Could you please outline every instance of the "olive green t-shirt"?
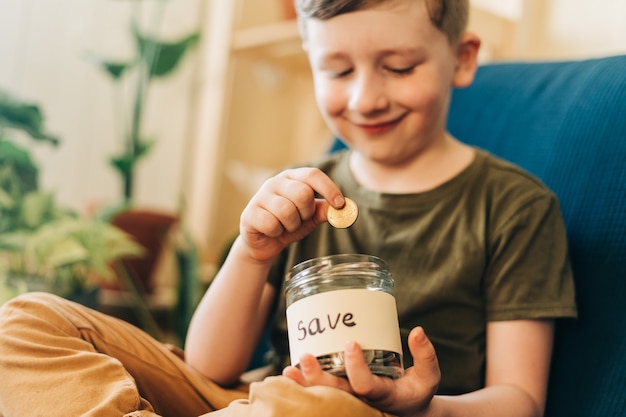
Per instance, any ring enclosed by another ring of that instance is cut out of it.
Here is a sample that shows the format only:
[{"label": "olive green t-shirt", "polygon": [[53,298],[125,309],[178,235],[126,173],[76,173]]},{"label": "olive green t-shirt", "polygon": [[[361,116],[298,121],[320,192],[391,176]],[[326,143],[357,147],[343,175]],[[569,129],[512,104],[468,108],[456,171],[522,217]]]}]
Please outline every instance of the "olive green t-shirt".
[{"label": "olive green t-shirt", "polygon": [[422,325],[435,347],[442,373],[440,393],[452,394],[472,391],[484,387],[486,327],[488,321],[568,317],[576,317],[573,280],[569,263],[565,229],[557,199],[540,181],[524,171],[481,150],[476,150],[475,160],[457,176],[432,190],[413,194],[388,194],[371,191],[358,184],[349,169],[349,151],[331,155],[316,165],[333,179],[345,195],[358,203],[359,215],[354,225],[346,229],[337,229],[323,223],[307,237],[287,248],[274,267],[269,281],[281,290],[272,340],[276,353],[286,359],[289,355],[284,297],[282,293],[284,274],[295,264],[315,257],[344,253],[359,253],[378,256],[387,262],[395,283],[395,294],[403,343],[405,366],[412,364],[406,341],[409,331],[417,325]]}]

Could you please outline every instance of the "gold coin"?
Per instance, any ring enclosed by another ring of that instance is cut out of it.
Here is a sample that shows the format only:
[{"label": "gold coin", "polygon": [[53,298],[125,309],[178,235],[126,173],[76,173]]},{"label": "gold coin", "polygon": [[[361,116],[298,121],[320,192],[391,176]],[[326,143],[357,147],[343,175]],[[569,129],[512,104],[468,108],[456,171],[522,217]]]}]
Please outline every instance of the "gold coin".
[{"label": "gold coin", "polygon": [[355,202],[349,198],[345,198],[345,204],[341,209],[337,209],[331,206],[328,207],[327,211],[327,215],[328,221],[333,227],[338,228],[346,228],[352,225],[356,221],[358,214],[358,208]]}]

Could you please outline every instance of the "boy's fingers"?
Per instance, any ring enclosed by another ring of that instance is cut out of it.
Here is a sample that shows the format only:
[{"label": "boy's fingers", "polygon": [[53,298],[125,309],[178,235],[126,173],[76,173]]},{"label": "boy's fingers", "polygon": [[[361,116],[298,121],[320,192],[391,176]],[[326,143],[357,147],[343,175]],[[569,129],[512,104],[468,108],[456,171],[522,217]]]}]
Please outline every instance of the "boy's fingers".
[{"label": "boy's fingers", "polygon": [[438,363],[437,356],[434,347],[426,335],[422,327],[417,326],[410,333],[408,339],[409,348],[413,358],[413,371],[426,383],[435,387],[439,384],[440,378],[440,369]]},{"label": "boy's fingers", "polygon": [[283,369],[282,375],[289,378],[294,381],[300,385],[305,387],[309,385],[299,369],[293,366],[287,366],[287,367]]},{"label": "boy's fingers", "polygon": [[353,389],[357,394],[368,398],[372,394],[371,390],[375,385],[375,377],[372,373],[368,365],[365,361],[363,352],[360,346],[354,341],[350,341],[345,344],[344,352],[346,369],[346,371],[348,378]]},{"label": "boy's fingers", "polygon": [[341,192],[335,183],[322,171],[316,168],[301,168],[297,169],[287,170],[282,173],[286,178],[301,181],[307,184],[317,193],[322,197],[332,206],[339,209],[345,204],[345,200]]},{"label": "boy's fingers", "polygon": [[308,385],[318,385],[331,387],[340,389],[348,392],[352,392],[349,382],[342,378],[333,375],[324,371],[316,358],[313,355],[307,354],[302,356],[300,363],[301,374],[302,374]]}]

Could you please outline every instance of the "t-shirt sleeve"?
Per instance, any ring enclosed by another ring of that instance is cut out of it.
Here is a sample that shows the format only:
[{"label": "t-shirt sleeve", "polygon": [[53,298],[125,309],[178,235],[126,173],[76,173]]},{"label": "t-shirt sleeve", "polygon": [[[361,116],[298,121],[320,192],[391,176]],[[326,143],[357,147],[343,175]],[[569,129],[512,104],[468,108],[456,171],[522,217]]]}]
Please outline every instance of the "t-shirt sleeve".
[{"label": "t-shirt sleeve", "polygon": [[487,305],[486,318],[490,321],[503,320],[576,317],[575,293],[571,267],[569,261],[566,233],[559,205],[554,194],[547,192],[539,195],[502,221],[493,232],[490,242],[488,267],[485,275],[484,288]]}]

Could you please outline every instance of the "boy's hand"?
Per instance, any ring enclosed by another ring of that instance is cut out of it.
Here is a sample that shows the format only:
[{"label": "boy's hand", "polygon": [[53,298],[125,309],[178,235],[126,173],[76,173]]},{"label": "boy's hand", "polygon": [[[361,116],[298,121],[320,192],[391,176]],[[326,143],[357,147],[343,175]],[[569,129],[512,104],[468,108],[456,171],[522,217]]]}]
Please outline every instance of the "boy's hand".
[{"label": "boy's hand", "polygon": [[404,376],[394,380],[387,377],[383,377],[372,374],[364,359],[363,352],[357,343],[352,341],[345,344],[345,360],[347,379],[334,376],[322,370],[315,357],[307,355],[301,358],[300,366],[301,370],[295,367],[286,367],[282,374],[304,386],[319,385],[335,387],[351,393],[361,398],[372,406],[382,411],[398,415],[417,415],[426,410],[438,387],[440,380],[440,372],[436,355],[434,348],[421,327],[415,327],[409,335],[409,347],[414,360],[414,366],[408,369]]},{"label": "boy's hand", "polygon": [[[324,173],[320,170],[315,168],[300,168],[285,171],[267,180],[250,201],[242,213],[240,224],[240,235],[254,259],[261,261],[272,260],[283,249],[291,243],[299,240],[308,234],[318,225],[328,220],[326,213],[329,204],[336,208],[341,208],[345,202],[344,198],[336,184]],[[321,195],[324,199],[315,199],[315,193]]]}]

